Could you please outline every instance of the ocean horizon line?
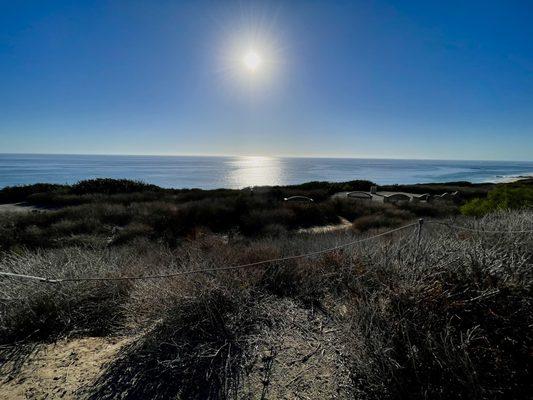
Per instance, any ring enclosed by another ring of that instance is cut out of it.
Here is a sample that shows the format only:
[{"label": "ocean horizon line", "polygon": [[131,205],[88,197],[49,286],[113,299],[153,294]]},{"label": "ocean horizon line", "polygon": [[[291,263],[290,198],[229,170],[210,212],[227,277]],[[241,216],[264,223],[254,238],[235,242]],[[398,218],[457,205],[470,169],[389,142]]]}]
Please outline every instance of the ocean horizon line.
[{"label": "ocean horizon line", "polygon": [[533,163],[533,160],[518,160],[496,159],[473,159],[459,158],[455,159],[447,158],[408,158],[386,157],[341,156],[328,156],[310,155],[306,156],[294,155],[238,155],[208,154],[141,154],[97,153],[61,153],[17,152],[0,152],[0,156],[8,155],[17,156],[73,156],[118,157],[188,157],[192,158],[196,157],[231,158],[259,158],[282,159],[335,159],[358,160],[386,160],[409,161],[418,161],[469,162],[490,162],[513,163]]}]

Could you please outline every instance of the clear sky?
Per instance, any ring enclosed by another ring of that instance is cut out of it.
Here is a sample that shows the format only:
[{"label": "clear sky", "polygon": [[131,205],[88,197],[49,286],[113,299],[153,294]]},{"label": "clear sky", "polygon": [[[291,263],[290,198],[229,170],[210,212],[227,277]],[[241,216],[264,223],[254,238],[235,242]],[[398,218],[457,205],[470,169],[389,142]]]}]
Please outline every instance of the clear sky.
[{"label": "clear sky", "polygon": [[58,1],[0,0],[0,152],[111,154],[191,154],[466,159],[533,160],[533,1],[264,1]]}]

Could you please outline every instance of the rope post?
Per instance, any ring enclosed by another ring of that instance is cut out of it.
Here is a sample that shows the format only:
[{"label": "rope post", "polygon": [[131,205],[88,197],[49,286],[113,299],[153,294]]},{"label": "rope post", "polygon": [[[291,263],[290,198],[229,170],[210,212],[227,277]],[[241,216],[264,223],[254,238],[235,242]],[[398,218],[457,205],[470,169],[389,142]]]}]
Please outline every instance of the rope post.
[{"label": "rope post", "polygon": [[416,264],[418,260],[419,250],[421,239],[422,229],[424,220],[421,217],[418,221],[417,234],[417,245],[415,251],[413,262],[413,265],[417,265]]},{"label": "rope post", "polygon": [[420,218],[418,221],[417,238],[417,249],[419,248],[421,239],[422,229],[424,221],[423,218]]}]

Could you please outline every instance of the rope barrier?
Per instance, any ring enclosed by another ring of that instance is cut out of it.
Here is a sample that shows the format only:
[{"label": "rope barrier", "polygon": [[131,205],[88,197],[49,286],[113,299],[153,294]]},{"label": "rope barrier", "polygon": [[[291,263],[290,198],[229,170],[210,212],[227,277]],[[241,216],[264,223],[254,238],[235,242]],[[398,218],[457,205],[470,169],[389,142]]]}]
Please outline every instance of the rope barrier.
[{"label": "rope barrier", "polygon": [[429,223],[446,226],[450,228],[465,230],[482,233],[495,233],[493,234],[502,233],[518,234],[523,233],[533,233],[533,230],[487,230],[471,228],[469,227],[456,225],[440,221],[427,221],[425,222]]},{"label": "rope barrier", "polygon": [[236,269],[247,268],[271,263],[310,257],[326,253],[378,238],[411,227],[418,226],[419,222],[406,225],[373,236],[356,240],[329,248],[302,254],[276,258],[250,263],[223,267],[198,269],[165,274],[133,276],[109,277],[90,277],[68,278],[49,278],[37,276],[12,273],[0,271],[0,275],[15,277],[25,279],[29,279],[52,283],[72,282],[81,281],[104,281],[133,280],[160,279],[198,273],[224,271]]},{"label": "rope barrier", "polygon": [[12,277],[16,277],[21,278],[32,279],[47,282],[49,281],[49,279],[41,277],[29,275],[20,274],[8,272],[4,272],[0,271],[0,275]]},{"label": "rope barrier", "polygon": [[[89,277],[67,278],[51,278],[0,271],[0,276],[5,276],[24,279],[35,280],[50,283],[55,283],[85,281],[108,281],[131,280],[140,280],[157,279],[173,277],[199,273],[223,271],[253,267],[272,263],[305,258],[322,254],[337,250],[384,236],[403,230],[407,228],[417,226],[417,250],[420,245],[421,232],[423,221],[421,218],[418,222],[406,225],[366,238],[356,240],[329,248],[302,254],[276,258],[251,263],[215,268],[207,268],[190,270],[164,274],[132,276],[108,277]],[[429,223],[446,226],[450,228],[459,229],[483,233],[533,233],[533,230],[519,230],[515,231],[509,230],[481,230],[473,228],[451,224],[439,221],[426,221]]]}]

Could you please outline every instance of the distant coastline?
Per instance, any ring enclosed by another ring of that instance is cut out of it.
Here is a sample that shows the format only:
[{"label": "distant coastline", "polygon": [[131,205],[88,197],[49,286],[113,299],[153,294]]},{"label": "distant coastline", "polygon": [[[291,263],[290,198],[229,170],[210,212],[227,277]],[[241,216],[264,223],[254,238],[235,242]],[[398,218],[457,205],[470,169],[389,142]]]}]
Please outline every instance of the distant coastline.
[{"label": "distant coastline", "polygon": [[495,179],[491,181],[487,181],[486,183],[511,183],[526,179],[532,179],[533,177],[533,171],[532,173],[519,175],[507,176],[498,177]]}]

